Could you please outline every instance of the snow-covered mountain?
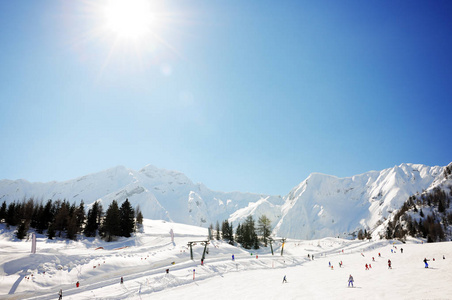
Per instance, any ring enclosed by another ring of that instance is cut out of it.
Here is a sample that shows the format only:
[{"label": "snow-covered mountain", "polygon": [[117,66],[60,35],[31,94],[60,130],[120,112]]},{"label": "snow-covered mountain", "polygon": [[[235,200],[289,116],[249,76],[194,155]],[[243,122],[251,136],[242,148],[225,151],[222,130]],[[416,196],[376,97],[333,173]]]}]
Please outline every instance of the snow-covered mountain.
[{"label": "snow-covered mountain", "polygon": [[113,199],[120,203],[128,198],[134,207],[139,205],[145,218],[166,220],[205,227],[227,219],[235,226],[251,214],[257,219],[264,214],[272,221],[274,235],[300,239],[311,239],[332,236],[346,237],[360,229],[373,230],[399,208],[412,195],[431,188],[444,181],[441,177],[445,167],[433,167],[417,164],[403,164],[380,171],[372,171],[346,178],[340,178],[328,175],[313,173],[284,197],[236,192],[224,192],[212,191],[202,184],[195,184],[182,173],[157,168],[149,165],[138,171],[120,167],[115,168],[63,182],[33,183],[23,180],[0,180],[0,202],[20,201],[32,197],[37,200],[58,199],[66,199],[71,203],[83,200],[88,205],[99,199],[106,209]]},{"label": "snow-covered mountain", "polygon": [[340,236],[344,237],[360,229],[373,230],[403,204],[410,196],[429,188],[434,183],[438,176],[442,176],[444,167],[433,167],[417,164],[400,164],[402,165],[380,171],[372,171],[362,174],[345,178],[339,178],[332,176],[314,173],[296,187],[284,198],[285,202],[281,209],[281,217],[274,229],[274,233],[301,239],[310,239],[329,236]]},{"label": "snow-covered mountain", "polygon": [[98,200],[102,202],[104,209],[114,200],[121,204],[127,197],[134,207],[139,206],[145,218],[154,219],[159,219],[206,227],[212,223],[228,219],[235,211],[247,207],[249,203],[258,202],[262,199],[269,201],[275,205],[283,205],[283,197],[236,192],[220,192],[212,191],[202,184],[195,184],[183,174],[179,172],[160,169],[149,165],[138,171],[134,171],[121,166],[97,173],[62,182],[34,183],[23,180],[0,180],[0,202],[6,201],[6,203],[32,198],[38,201],[50,199],[54,200],[65,199],[72,203],[79,203],[82,199],[88,206]]}]

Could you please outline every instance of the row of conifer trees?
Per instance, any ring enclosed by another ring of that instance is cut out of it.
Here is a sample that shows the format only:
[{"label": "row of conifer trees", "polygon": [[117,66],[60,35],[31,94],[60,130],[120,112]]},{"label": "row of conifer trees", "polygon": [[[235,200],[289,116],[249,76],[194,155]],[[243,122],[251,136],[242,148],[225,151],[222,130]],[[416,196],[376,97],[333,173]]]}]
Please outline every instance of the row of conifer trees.
[{"label": "row of conifer trees", "polygon": [[0,222],[4,223],[8,226],[17,226],[16,237],[23,240],[27,235],[30,228],[34,228],[38,234],[46,234],[49,239],[58,237],[76,240],[78,234],[83,234],[87,237],[94,237],[98,235],[108,241],[112,241],[116,237],[120,236],[129,237],[136,229],[136,225],[140,226],[143,220],[143,216],[139,208],[133,209],[130,203],[127,199],[119,206],[116,200],[112,201],[105,213],[101,203],[96,201],[89,209],[87,214],[85,214],[85,205],[83,200],[77,205],[74,203],[70,204],[67,200],[58,200],[54,201],[50,199],[45,203],[36,201],[32,198],[18,202],[15,201],[8,204],[4,201],[0,207]]},{"label": "row of conifer trees", "polygon": [[[218,221],[216,224],[215,231],[215,235],[214,237],[218,240],[222,239],[227,241],[231,244],[234,244],[234,242],[241,244],[244,248],[249,249],[253,248],[258,250],[260,242],[266,247],[271,233],[271,221],[264,215],[258,218],[256,227],[255,221],[252,215],[251,215],[246,218],[242,224],[240,222],[237,226],[236,231],[234,236],[233,226],[226,220],[222,222],[221,229]],[[210,225],[211,230],[213,231],[213,225]]]}]

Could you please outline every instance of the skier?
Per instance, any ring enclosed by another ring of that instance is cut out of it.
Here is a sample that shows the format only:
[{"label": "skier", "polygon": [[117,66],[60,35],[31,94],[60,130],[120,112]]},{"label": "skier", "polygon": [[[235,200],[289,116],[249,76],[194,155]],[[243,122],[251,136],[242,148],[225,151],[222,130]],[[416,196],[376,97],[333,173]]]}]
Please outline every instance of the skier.
[{"label": "skier", "polygon": [[123,283],[123,277],[121,277],[120,282],[122,285]]},{"label": "skier", "polygon": [[348,286],[349,288],[351,284],[352,288],[353,288],[353,284],[354,280],[351,274],[350,275],[348,281]]},{"label": "skier", "polygon": [[428,268],[428,264],[427,261],[428,261],[425,257],[424,261],[425,265],[425,268]]},{"label": "skier", "polygon": [[378,253],[378,256],[381,257],[381,255],[382,254]]},{"label": "skier", "polygon": [[368,264],[366,262],[365,266],[365,270],[369,270]]},{"label": "skier", "polygon": [[331,262],[329,262],[329,267],[331,267]]},{"label": "skier", "polygon": [[79,285],[79,281],[76,282],[76,287],[78,288],[80,284]]},{"label": "skier", "polygon": [[62,289],[60,289],[58,294],[59,296],[59,300],[62,300]]},{"label": "skier", "polygon": [[401,253],[402,255],[403,253],[403,248],[400,249]]},{"label": "skier", "polygon": [[232,255],[232,261],[236,260],[235,259],[234,255]]},{"label": "skier", "polygon": [[391,262],[388,258],[388,268],[391,269],[392,269],[391,264]]},{"label": "skier", "polygon": [[285,274],[282,282],[283,283],[287,283],[286,276]]}]

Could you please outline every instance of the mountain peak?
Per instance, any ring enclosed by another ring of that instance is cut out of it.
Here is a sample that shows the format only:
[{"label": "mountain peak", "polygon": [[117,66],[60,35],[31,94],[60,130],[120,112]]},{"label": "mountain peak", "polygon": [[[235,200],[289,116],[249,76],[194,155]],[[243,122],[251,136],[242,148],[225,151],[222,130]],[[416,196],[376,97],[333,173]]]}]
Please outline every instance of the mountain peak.
[{"label": "mountain peak", "polygon": [[221,192],[213,191],[201,183],[194,184],[184,173],[157,168],[153,165],[148,165],[137,171],[119,166],[63,182],[31,183],[25,180],[0,180],[0,201],[13,202],[32,197],[37,200],[62,199],[77,203],[83,199],[87,206],[96,201],[101,200],[105,208],[114,200],[121,202],[127,198],[133,206],[140,206],[145,218],[167,220],[206,227],[217,222],[221,222],[227,219],[236,225],[243,222],[247,216],[252,215],[257,219],[262,215],[266,215],[272,222],[274,235],[303,239],[322,238],[328,236],[344,236],[359,229],[374,229],[376,225],[398,208],[412,195],[444,181],[444,167],[430,167],[424,165],[405,163],[380,171],[371,171],[350,177],[340,178],[335,176],[315,172],[295,187],[284,197],[236,192]]}]

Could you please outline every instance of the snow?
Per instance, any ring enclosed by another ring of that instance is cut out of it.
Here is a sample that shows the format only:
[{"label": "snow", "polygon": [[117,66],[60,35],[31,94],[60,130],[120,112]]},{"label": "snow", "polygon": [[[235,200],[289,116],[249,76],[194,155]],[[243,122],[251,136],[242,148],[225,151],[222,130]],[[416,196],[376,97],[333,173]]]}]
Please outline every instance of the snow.
[{"label": "snow", "polygon": [[[30,254],[31,240],[17,241],[12,232],[0,226],[0,299],[57,299],[58,290],[63,289],[63,299],[240,299],[443,299],[452,297],[451,273],[452,242],[426,244],[417,239],[410,239],[404,244],[398,241],[377,240],[366,241],[326,238],[315,240],[304,240],[288,239],[284,247],[284,255],[281,256],[281,241],[276,241],[273,246],[275,255],[271,254],[269,247],[256,250],[245,250],[220,241],[212,241],[203,266],[200,261],[204,246],[198,242],[193,246],[194,260],[190,260],[190,252],[187,246],[188,241],[205,241],[208,229],[158,220],[145,220],[143,230],[129,239],[122,238],[114,242],[108,243],[98,239],[81,237],[78,241],[50,240],[38,235],[37,254]],[[347,281],[350,274],[355,278],[355,288],[347,288]],[[423,258],[429,259],[430,268],[424,269]],[[172,228],[175,234],[175,240],[173,245],[169,233]],[[392,261],[393,269],[388,269],[387,259]],[[373,265],[369,271],[364,268],[365,263]],[[287,276],[288,283],[282,283],[283,276]],[[308,259],[307,254],[314,256],[314,260]],[[119,284],[121,275],[125,284]],[[81,287],[74,286],[78,280]],[[341,260],[344,267],[338,267]],[[330,261],[334,269],[329,268]],[[235,255],[235,262],[230,258]]]},{"label": "snow", "polygon": [[0,180],[0,202],[6,201],[7,204],[14,201],[20,201],[33,197],[36,201],[59,200],[65,199],[72,203],[78,204],[82,199],[85,203],[87,208],[96,201],[101,201],[105,210],[114,199],[121,204],[127,197],[134,208],[139,205],[144,217],[151,219],[159,219],[207,227],[211,224],[228,219],[232,213],[237,210],[248,206],[249,202],[256,202],[263,198],[275,204],[282,204],[282,198],[277,196],[268,196],[248,193],[212,191],[202,184],[195,184],[182,173],[174,171],[161,169],[149,165],[138,171],[132,170],[121,166],[63,182],[31,183],[25,180]]},{"label": "snow", "polygon": [[[329,236],[349,237],[351,233],[356,232],[361,229],[373,231],[379,222],[383,222],[411,196],[426,189],[431,188],[432,184],[442,172],[443,167],[432,167],[416,164],[400,164],[402,165],[380,171],[371,171],[350,177],[343,178],[317,173],[312,174],[297,186],[284,198],[285,202],[281,208],[282,216],[274,228],[273,233],[280,236],[302,239],[316,239]],[[374,237],[378,236],[380,230],[374,230]]]},{"label": "snow", "polygon": [[33,183],[22,180],[0,180],[0,201],[8,203],[33,197],[38,201],[66,199],[72,204],[84,200],[87,208],[95,201],[101,201],[105,210],[114,199],[121,204],[127,197],[134,208],[139,205],[144,217],[151,219],[159,219],[204,227],[228,220],[235,228],[251,214],[256,221],[260,216],[265,215],[271,220],[273,235],[299,239],[317,239],[330,236],[348,238],[362,229],[372,233],[375,239],[385,229],[379,225],[390,219],[392,214],[411,196],[424,190],[429,190],[440,184],[452,185],[452,179],[445,179],[443,175],[444,167],[433,167],[409,163],[378,171],[371,171],[350,177],[342,178],[318,173],[314,173],[295,187],[285,197],[245,193],[212,191],[201,183],[195,184],[183,174],[179,172],[161,169],[149,165],[138,171],[120,167],[115,168],[63,182]]}]

